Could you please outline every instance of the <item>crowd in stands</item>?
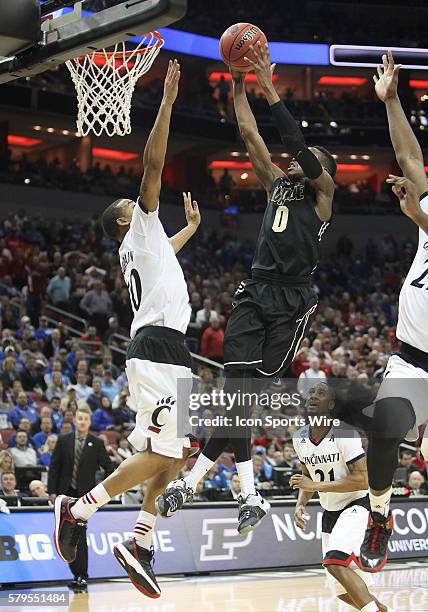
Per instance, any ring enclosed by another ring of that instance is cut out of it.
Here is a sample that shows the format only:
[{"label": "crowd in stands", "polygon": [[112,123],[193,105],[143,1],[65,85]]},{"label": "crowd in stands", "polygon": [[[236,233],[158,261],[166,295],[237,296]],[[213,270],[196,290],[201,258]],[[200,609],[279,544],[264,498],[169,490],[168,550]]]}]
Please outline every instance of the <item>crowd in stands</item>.
[{"label": "crowd in stands", "polygon": [[[126,440],[136,416],[127,403],[129,392],[123,367],[125,347],[132,315],[114,244],[103,236],[95,219],[85,222],[30,218],[23,212],[5,217],[0,223],[0,448],[1,495],[8,495],[18,487],[23,487],[26,494],[43,489],[37,481],[44,482],[58,434],[73,432],[75,410],[86,405],[92,412],[92,430],[101,436],[112,461],[118,464],[133,452]],[[335,252],[323,258],[314,278],[319,297],[319,305],[315,318],[287,375],[302,386],[308,372],[314,377],[349,384],[356,380],[369,384],[380,379],[389,355],[397,348],[395,333],[398,291],[414,255],[415,244],[392,236],[381,237],[378,241],[368,240],[364,252],[357,252],[350,238],[342,235],[337,242]],[[224,330],[231,312],[233,294],[240,282],[248,276],[252,259],[252,246],[225,235],[207,234],[202,230],[178,256],[187,281],[192,314],[186,340],[191,350],[218,363],[222,362]],[[291,444],[292,430],[254,430],[254,472],[259,488],[273,492],[291,493],[287,486],[289,475],[298,469]],[[220,463],[212,469],[197,493],[200,499],[236,495],[238,486],[232,456],[226,452]],[[426,465],[416,447],[411,453],[405,484],[414,494],[425,491]],[[199,390],[206,391],[222,385],[220,368],[200,365],[195,361]],[[206,429],[197,432],[203,445],[210,431]],[[80,321],[61,311],[83,318],[87,323],[77,331]],[[272,414],[288,414],[286,410],[271,407]],[[207,408],[205,416],[216,415],[216,409]],[[130,492],[136,500],[144,492]],[[38,469],[27,474],[28,466]],[[256,412],[264,409],[254,405]]]}]

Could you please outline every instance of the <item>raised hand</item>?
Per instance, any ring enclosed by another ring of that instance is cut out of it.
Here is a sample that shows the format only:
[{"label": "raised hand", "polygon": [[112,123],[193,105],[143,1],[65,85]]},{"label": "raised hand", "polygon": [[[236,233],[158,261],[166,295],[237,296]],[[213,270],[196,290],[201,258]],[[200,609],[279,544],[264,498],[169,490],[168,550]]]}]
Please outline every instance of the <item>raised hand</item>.
[{"label": "raised hand", "polygon": [[398,197],[401,209],[404,214],[413,220],[416,219],[422,210],[420,204],[419,192],[417,186],[410,180],[404,177],[399,177],[390,174],[386,182],[393,185],[392,190],[394,194]]},{"label": "raised hand", "polygon": [[253,60],[245,56],[244,60],[253,67],[257,77],[258,82],[261,88],[265,90],[269,89],[272,85],[273,73],[277,64],[271,64],[269,49],[268,44],[262,45],[260,41],[259,41],[254,48],[251,44],[250,49],[255,60]]},{"label": "raised hand", "polygon": [[401,65],[395,65],[391,49],[388,52],[382,56],[382,65],[379,65],[377,69],[378,76],[374,75],[373,79],[375,83],[375,90],[379,99],[384,102],[389,99],[397,96],[398,77]]},{"label": "raised hand", "polygon": [[187,191],[187,195],[184,191],[183,196],[185,212],[186,220],[189,226],[193,227],[196,229],[199,225],[201,221],[201,216],[199,210],[197,201],[194,199],[192,203],[191,193]]},{"label": "raised hand", "polygon": [[178,87],[180,76],[180,65],[176,59],[173,61],[169,60],[168,68],[164,83],[164,90],[163,99],[171,104],[175,103],[178,93]]}]

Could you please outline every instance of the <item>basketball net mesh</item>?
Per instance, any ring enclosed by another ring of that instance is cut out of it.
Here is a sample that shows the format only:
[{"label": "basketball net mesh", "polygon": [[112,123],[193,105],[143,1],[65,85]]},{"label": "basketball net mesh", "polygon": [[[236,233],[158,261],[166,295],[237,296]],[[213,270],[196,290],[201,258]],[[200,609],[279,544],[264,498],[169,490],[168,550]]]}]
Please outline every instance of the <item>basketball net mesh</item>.
[{"label": "basketball net mesh", "polygon": [[146,34],[136,48],[131,51],[126,51],[125,42],[116,44],[113,51],[104,50],[93,52],[87,55],[75,58],[66,62],[76,89],[78,104],[77,129],[79,136],[86,136],[91,132],[99,137],[104,131],[110,137],[115,135],[122,136],[131,133],[131,105],[133,93],[138,80],[143,75],[150,69],[164,42],[157,32],[151,32]]}]

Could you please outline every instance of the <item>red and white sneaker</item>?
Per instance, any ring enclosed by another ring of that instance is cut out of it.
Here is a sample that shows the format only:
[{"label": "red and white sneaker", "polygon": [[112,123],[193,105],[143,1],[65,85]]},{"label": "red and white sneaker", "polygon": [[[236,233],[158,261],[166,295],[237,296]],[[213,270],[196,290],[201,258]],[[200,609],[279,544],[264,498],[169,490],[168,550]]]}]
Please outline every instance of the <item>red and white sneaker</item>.
[{"label": "red and white sneaker", "polygon": [[142,593],[148,597],[153,598],[158,598],[162,594],[152,568],[152,564],[154,553],[153,547],[149,550],[143,548],[138,545],[134,539],[129,539],[113,547],[113,552],[116,558],[125,570],[134,586]]},{"label": "red and white sneaker", "polygon": [[76,519],[71,512],[71,508],[77,500],[74,498],[63,495],[59,495],[56,499],[54,508],[55,516],[55,521],[54,542],[58,553],[63,561],[70,563],[75,560],[77,552],[77,547],[82,538],[86,537],[86,530],[87,522],[81,519]]},{"label": "red and white sneaker", "polygon": [[393,531],[394,522],[392,514],[390,510],[388,516],[384,516],[380,513],[374,512],[369,513],[368,525],[365,534],[364,540],[360,550],[360,554],[359,559],[363,570],[369,572],[378,572],[384,567],[387,561],[388,543]]}]

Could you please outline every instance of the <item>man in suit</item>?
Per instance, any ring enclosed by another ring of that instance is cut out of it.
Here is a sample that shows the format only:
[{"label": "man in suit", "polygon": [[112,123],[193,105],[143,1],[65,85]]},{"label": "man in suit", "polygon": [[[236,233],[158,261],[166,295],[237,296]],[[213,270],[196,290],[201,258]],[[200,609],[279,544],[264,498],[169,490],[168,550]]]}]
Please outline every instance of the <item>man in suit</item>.
[{"label": "man in suit", "polygon": [[[51,461],[48,482],[48,492],[53,500],[59,493],[75,497],[81,497],[90,491],[95,485],[95,474],[100,467],[104,469],[106,476],[113,472],[114,466],[107,453],[103,441],[89,433],[91,422],[91,412],[86,406],[76,410],[75,423],[76,431],[71,433],[59,436]],[[75,561],[69,564],[75,580],[70,585],[75,592],[87,591],[88,565],[88,553],[86,537],[86,528],[82,527],[80,534],[81,540],[77,549],[77,555]]]}]

